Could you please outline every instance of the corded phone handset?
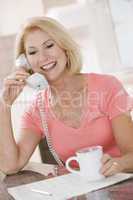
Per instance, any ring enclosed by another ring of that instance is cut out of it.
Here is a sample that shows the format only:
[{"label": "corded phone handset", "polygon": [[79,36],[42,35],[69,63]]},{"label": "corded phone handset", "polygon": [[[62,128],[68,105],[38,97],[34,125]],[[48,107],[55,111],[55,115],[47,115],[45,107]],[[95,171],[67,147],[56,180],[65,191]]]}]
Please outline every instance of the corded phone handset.
[{"label": "corded phone handset", "polygon": [[[31,76],[30,75],[26,81],[29,86],[35,89],[40,90],[41,90],[47,87],[48,85],[48,83],[44,76],[39,73],[33,73]],[[25,68],[30,71],[31,67],[28,62],[26,58],[25,54],[21,54],[16,60],[15,64],[17,68],[23,67],[24,68]]]}]

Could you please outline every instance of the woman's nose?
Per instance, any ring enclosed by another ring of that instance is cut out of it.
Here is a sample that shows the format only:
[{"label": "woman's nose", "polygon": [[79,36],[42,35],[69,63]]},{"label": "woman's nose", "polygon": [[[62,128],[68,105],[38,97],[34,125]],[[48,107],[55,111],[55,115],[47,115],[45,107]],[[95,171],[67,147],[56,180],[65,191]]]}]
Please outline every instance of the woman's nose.
[{"label": "woman's nose", "polygon": [[42,62],[47,62],[49,59],[49,55],[46,53],[42,51],[39,53],[39,61]]}]

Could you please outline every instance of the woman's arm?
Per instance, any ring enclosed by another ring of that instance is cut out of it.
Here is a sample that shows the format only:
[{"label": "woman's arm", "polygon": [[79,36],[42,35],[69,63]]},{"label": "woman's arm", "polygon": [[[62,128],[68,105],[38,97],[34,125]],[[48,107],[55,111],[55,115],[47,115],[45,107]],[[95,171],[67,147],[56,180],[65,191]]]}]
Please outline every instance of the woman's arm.
[{"label": "woman's arm", "polygon": [[2,90],[0,96],[0,170],[8,174],[17,171],[23,167],[30,157],[41,138],[41,136],[35,133],[35,134],[30,130],[24,130],[19,134],[23,134],[22,135],[18,144],[16,144],[16,142],[14,138],[12,125],[11,118],[11,106],[8,105],[12,105],[14,101],[18,96],[21,92],[24,87],[25,83],[25,81],[29,75],[24,69],[22,69],[16,71],[5,79],[4,82]]},{"label": "woman's arm", "polygon": [[8,169],[12,169],[17,161],[18,154],[18,150],[14,139],[12,131],[11,118],[11,109],[10,107],[6,105],[1,102],[0,103],[0,170],[6,173]]},{"label": "woman's arm", "polygon": [[28,161],[30,157],[35,149],[41,138],[41,135],[37,134],[38,133],[33,133],[33,131],[28,129],[23,129],[20,134],[21,136],[19,141],[18,144],[16,144],[13,133],[11,119],[11,111],[9,106],[7,106],[1,102],[0,103],[0,116],[1,114],[0,121],[0,170],[7,174],[15,173],[16,172],[23,168],[24,166]]},{"label": "woman's arm", "polygon": [[125,113],[120,115],[119,116],[112,119],[112,126],[115,138],[118,146],[121,152],[122,156],[117,158],[111,158],[108,154],[104,155],[102,160],[103,164],[102,170],[101,170],[104,175],[107,176],[114,174],[118,172],[133,172],[133,122],[129,113]]}]

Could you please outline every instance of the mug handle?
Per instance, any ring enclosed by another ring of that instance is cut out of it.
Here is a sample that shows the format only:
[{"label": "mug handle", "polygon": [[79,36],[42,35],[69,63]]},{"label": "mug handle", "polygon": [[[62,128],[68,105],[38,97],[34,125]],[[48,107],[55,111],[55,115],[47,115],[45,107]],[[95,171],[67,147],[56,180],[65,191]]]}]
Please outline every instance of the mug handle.
[{"label": "mug handle", "polygon": [[71,167],[70,167],[69,163],[73,160],[77,161],[79,163],[77,158],[78,157],[74,156],[69,158],[66,160],[66,169],[70,172],[74,173],[79,174],[79,171],[75,170]]}]

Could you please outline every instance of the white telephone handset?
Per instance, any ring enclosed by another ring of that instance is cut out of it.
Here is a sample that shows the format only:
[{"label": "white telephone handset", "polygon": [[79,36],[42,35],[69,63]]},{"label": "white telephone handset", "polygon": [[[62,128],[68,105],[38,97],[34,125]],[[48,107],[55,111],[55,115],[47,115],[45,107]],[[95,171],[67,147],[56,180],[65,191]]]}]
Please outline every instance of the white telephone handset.
[{"label": "white telephone handset", "polygon": [[[35,73],[31,75],[31,77],[30,75],[26,81],[29,86],[35,89],[40,90],[41,90],[47,87],[48,85],[48,83],[44,76],[39,73]],[[23,67],[29,70],[31,69],[31,67],[28,62],[26,58],[25,54],[21,54],[16,60],[15,64],[17,68]]]}]

